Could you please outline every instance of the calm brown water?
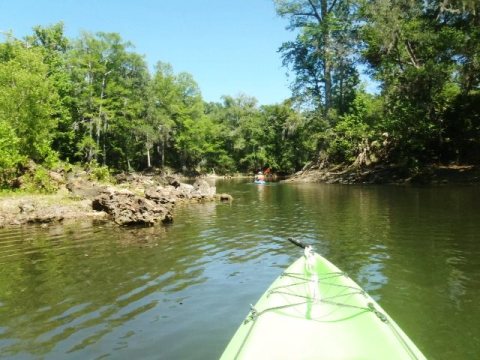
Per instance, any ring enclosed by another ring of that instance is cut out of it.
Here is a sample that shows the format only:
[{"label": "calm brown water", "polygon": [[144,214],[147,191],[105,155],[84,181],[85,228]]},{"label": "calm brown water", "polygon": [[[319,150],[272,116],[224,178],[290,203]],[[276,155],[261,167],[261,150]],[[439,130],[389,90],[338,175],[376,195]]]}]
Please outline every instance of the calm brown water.
[{"label": "calm brown water", "polygon": [[236,198],[232,205],[211,203],[177,208],[174,225],[147,229],[123,229],[107,224],[70,224],[59,226],[0,229],[0,358],[17,359],[133,359],[216,359],[250,308],[267,287],[301,253],[283,239],[290,235],[310,243],[361,285],[381,304],[430,359],[476,359],[480,353],[480,186],[430,187],[299,185],[276,184],[263,186],[231,181],[217,183],[217,191],[230,193]]}]

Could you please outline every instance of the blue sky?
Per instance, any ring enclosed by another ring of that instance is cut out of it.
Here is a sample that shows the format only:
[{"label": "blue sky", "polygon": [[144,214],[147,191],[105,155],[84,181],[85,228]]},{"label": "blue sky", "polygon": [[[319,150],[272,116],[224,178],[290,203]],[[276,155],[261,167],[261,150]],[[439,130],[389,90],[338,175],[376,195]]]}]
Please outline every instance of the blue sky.
[{"label": "blue sky", "polygon": [[46,26],[60,21],[64,21],[67,38],[77,38],[81,31],[98,32],[118,32],[124,40],[131,41],[135,46],[135,52],[144,54],[151,69],[157,61],[169,62],[176,72],[186,71],[192,74],[199,86],[206,101],[219,101],[222,95],[236,96],[242,93],[256,97],[261,105],[280,102],[290,95],[286,70],[281,64],[281,57],[276,51],[282,43],[293,38],[293,34],[285,30],[286,21],[276,15],[272,0],[85,0],[0,0],[0,31],[13,31],[15,36],[20,37],[30,34],[33,26],[38,25]]}]

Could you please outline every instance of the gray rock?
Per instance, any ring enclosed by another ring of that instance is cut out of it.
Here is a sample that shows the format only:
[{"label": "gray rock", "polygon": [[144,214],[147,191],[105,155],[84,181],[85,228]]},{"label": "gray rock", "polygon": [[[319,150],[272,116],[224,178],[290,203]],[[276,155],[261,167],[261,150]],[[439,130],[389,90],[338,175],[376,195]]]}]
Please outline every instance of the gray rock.
[{"label": "gray rock", "polygon": [[92,209],[99,211],[104,211],[112,216],[113,220],[120,225],[141,225],[150,226],[160,221],[165,222],[171,222],[172,218],[170,211],[170,207],[165,206],[150,199],[144,198],[130,193],[119,191],[112,192],[105,192],[96,197],[92,203]]},{"label": "gray rock", "polygon": [[233,201],[233,197],[229,194],[223,193],[222,194],[218,194],[216,195],[217,199],[223,202],[229,202]]},{"label": "gray rock", "polygon": [[107,187],[82,179],[73,179],[68,182],[66,186],[73,196],[79,197],[85,199],[90,199],[95,197],[102,193]]},{"label": "gray rock", "polygon": [[35,204],[31,203],[22,203],[20,204],[19,205],[20,213],[30,213],[36,210]]},{"label": "gray rock", "polygon": [[210,186],[208,182],[204,180],[200,179],[197,179],[193,185],[193,189],[192,194],[193,197],[206,198],[212,198],[214,197],[216,192],[216,188],[214,186]]},{"label": "gray rock", "polygon": [[171,194],[181,199],[191,199],[192,197],[192,193],[194,189],[192,185],[183,183],[179,186],[174,188]]},{"label": "gray rock", "polygon": [[157,203],[164,204],[175,204],[175,199],[171,194],[169,190],[162,187],[152,187],[145,190],[145,197]]},{"label": "gray rock", "polygon": [[178,177],[174,176],[167,176],[166,175],[165,180],[167,184],[172,186],[176,188],[180,187],[183,184],[179,181]]},{"label": "gray rock", "polygon": [[65,179],[63,175],[58,172],[52,171],[49,172],[49,177],[58,184],[63,184],[65,183]]}]

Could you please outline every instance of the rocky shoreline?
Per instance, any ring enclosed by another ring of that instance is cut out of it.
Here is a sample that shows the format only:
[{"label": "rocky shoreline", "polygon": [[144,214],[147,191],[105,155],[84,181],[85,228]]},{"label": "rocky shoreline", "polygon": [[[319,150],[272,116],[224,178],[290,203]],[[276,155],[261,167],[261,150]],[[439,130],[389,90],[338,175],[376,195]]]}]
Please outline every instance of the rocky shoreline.
[{"label": "rocky shoreline", "polygon": [[429,166],[413,174],[398,166],[392,166],[380,165],[361,168],[357,167],[337,165],[328,167],[314,166],[307,167],[288,178],[285,182],[300,183],[354,184],[387,184],[406,185],[410,184],[431,185],[454,184],[471,184],[480,182],[480,168],[473,165],[469,165]]},{"label": "rocky shoreline", "polygon": [[[44,194],[12,193],[6,196],[0,196],[0,227],[13,226],[28,224],[42,224],[57,223],[69,220],[90,220],[112,221],[121,226],[137,225],[142,226],[151,226],[161,223],[173,222],[173,208],[180,203],[211,201],[224,201],[229,202],[234,199],[228,194],[217,194],[215,186],[210,185],[204,178],[197,178],[192,184],[182,183],[180,177],[151,173],[120,174],[115,177],[114,184],[106,184],[92,180],[88,172],[50,172],[50,180],[56,182],[57,192],[53,194]],[[463,166],[452,165],[450,166],[433,166],[413,175],[403,172],[401,168],[390,166],[379,166],[364,168],[333,166],[322,168],[318,166],[310,166],[283,181],[295,183],[364,184],[424,184],[431,185],[454,184],[475,184],[480,182],[480,167],[468,165]]]},{"label": "rocky shoreline", "polygon": [[198,179],[192,184],[182,183],[178,177],[137,174],[120,175],[116,177],[116,185],[104,184],[89,180],[85,174],[57,174],[51,176],[59,181],[59,190],[54,194],[45,195],[39,194],[14,194],[10,196],[0,197],[0,227],[30,224],[40,224],[57,223],[66,220],[82,220],[87,219],[112,221],[121,226],[137,225],[142,226],[152,226],[159,223],[168,223],[173,221],[172,211],[176,204],[183,202],[221,201],[233,201],[232,197],[227,194],[216,194],[216,188],[203,179]]}]

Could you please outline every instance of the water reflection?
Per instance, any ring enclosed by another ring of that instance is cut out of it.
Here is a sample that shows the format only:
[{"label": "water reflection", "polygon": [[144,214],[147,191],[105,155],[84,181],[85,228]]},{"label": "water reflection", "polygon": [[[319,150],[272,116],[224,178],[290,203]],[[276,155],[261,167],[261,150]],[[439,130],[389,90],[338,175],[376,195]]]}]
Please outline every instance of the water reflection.
[{"label": "water reflection", "polygon": [[248,310],[248,305],[256,300],[276,276],[302,252],[285,242],[290,235],[306,241],[345,271],[382,304],[428,356],[437,359],[470,358],[480,350],[480,339],[476,336],[480,315],[476,305],[480,290],[480,246],[477,235],[480,229],[479,192],[477,188],[431,188],[294,185],[277,184],[257,186],[250,183],[217,181],[218,192],[229,192],[236,198],[232,204],[209,203],[177,207],[173,224],[166,227],[123,229],[104,223],[81,223],[59,226],[0,229],[0,357],[19,358],[98,358],[110,356],[118,358],[216,359]]},{"label": "water reflection", "polygon": [[[18,238],[18,250],[11,262],[4,259],[0,273],[1,279],[0,292],[2,301],[0,309],[0,323],[3,329],[0,339],[0,354],[7,357],[28,353],[37,356],[55,352],[59,345],[65,353],[74,353],[100,341],[103,337],[127,323],[148,313],[155,313],[167,303],[174,301],[168,294],[177,294],[190,287],[206,281],[202,275],[204,262],[196,262],[197,256],[194,251],[187,251],[181,259],[169,253],[175,248],[168,245],[165,228],[124,230],[104,224],[104,229],[88,227],[83,234],[75,224],[75,231],[55,229],[31,229],[33,235],[24,242]],[[162,252],[150,252],[151,248],[162,246]],[[146,249],[132,257],[132,249]],[[11,239],[0,242],[10,247]],[[106,239],[94,238],[94,231]],[[50,244],[53,233],[57,236]],[[69,234],[62,238],[58,234]]]}]

